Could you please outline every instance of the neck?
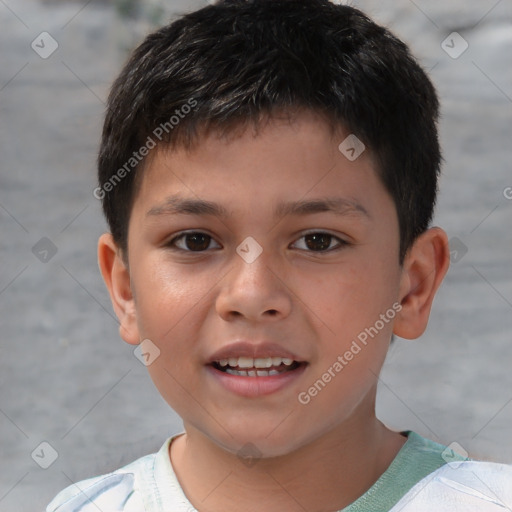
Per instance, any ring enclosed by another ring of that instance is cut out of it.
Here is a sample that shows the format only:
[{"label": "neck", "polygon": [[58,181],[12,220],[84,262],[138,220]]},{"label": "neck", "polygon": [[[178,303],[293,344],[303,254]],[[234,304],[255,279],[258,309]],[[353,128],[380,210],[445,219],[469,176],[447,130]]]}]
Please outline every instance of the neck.
[{"label": "neck", "polygon": [[366,492],[388,467],[406,440],[403,436],[386,428],[375,416],[373,412],[370,418],[365,414],[365,422],[349,421],[331,430],[321,437],[288,454],[277,457],[257,459],[250,464],[233,454],[222,449],[193,427],[187,426],[185,435],[178,438],[171,444],[170,455],[174,470],[185,493],[195,508],[201,512],[227,512],[243,510],[252,512],[264,510],[270,512],[286,510],[292,512],[314,511],[319,512],[341,510]]}]

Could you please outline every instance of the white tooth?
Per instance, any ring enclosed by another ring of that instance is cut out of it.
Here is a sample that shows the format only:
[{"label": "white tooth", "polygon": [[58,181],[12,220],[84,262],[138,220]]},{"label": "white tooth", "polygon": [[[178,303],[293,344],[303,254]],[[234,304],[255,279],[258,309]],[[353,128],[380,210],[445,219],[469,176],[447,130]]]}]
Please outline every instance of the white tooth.
[{"label": "white tooth", "polygon": [[248,377],[248,372],[246,371],[241,371],[235,370],[231,368],[227,368],[225,372],[232,375]]},{"label": "white tooth", "polygon": [[272,357],[272,360],[273,366],[279,366],[281,363],[282,359],[279,357]]},{"label": "white tooth", "polygon": [[261,376],[260,377],[264,376],[268,376],[269,374],[269,372],[268,371],[260,370],[258,371],[256,371],[257,376]]},{"label": "white tooth", "polygon": [[292,365],[293,361],[292,359],[286,358],[282,358],[282,363],[288,366]]},{"label": "white tooth", "polygon": [[249,357],[239,357],[238,360],[238,367],[243,368],[250,368],[254,367],[254,359]]},{"label": "white tooth", "polygon": [[267,368],[271,366],[272,366],[272,358],[258,358],[254,359],[254,367],[259,368]]},{"label": "white tooth", "polygon": [[256,377],[256,371],[248,371],[247,373],[249,377]]},{"label": "white tooth", "polygon": [[232,367],[236,367],[238,364],[238,359],[236,358],[229,358],[229,365]]},{"label": "white tooth", "polygon": [[271,370],[268,372],[269,376],[274,375],[278,375],[280,372],[276,370]]},{"label": "white tooth", "polygon": [[227,359],[223,359],[219,361],[220,366],[224,367],[228,365],[228,361]]}]

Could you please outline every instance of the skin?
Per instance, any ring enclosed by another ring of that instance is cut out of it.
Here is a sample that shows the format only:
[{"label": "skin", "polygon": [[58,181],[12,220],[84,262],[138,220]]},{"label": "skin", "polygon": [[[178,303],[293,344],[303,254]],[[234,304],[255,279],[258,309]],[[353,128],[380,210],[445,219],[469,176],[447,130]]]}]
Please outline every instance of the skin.
[{"label": "skin", "polygon": [[[342,509],[363,494],[382,475],[405,442],[405,437],[386,428],[375,416],[376,386],[392,332],[404,338],[417,338],[425,331],[434,295],[450,264],[446,232],[434,227],[423,233],[409,250],[403,265],[399,264],[399,231],[395,205],[380,181],[369,149],[351,163],[337,148],[349,132],[331,133],[324,121],[313,113],[301,112],[293,124],[273,119],[256,135],[251,127],[229,140],[209,133],[193,151],[157,149],[148,162],[133,206],[128,235],[128,265],[109,233],[99,240],[99,264],[120,323],[120,336],[131,345],[149,338],[160,350],[160,355],[147,369],[166,402],[182,417],[186,432],[171,444],[170,457],[181,486],[192,504],[201,512],[260,511],[329,511]],[[240,339],[256,344],[264,340],[273,341],[308,362],[305,371],[288,386],[270,395],[246,398],[228,391],[212,378],[205,365],[216,350]],[[357,335],[372,325],[395,304],[402,306],[400,311],[307,405],[298,402],[298,394],[305,391],[346,352]],[[274,216],[277,203],[340,197],[360,206],[338,214],[331,211]],[[168,197],[208,200],[224,207],[228,216],[175,213],[164,208]],[[207,250],[186,252],[186,238],[173,249],[170,242],[186,229],[211,235],[211,242],[203,238]],[[246,263],[235,250],[248,235],[254,238],[264,250],[254,262]],[[249,466],[236,453],[249,442],[262,454]],[[304,235],[313,232],[331,234],[325,239],[328,250]]]}]

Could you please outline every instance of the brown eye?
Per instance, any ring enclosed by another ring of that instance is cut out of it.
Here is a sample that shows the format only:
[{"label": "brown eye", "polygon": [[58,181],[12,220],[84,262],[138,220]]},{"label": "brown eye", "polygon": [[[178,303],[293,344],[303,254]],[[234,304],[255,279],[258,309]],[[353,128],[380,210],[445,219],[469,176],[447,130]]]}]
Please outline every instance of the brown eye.
[{"label": "brown eye", "polygon": [[199,251],[206,250],[210,244],[211,238],[210,236],[200,233],[192,233],[194,234],[185,235],[185,243],[187,248],[192,251]]},{"label": "brown eye", "polygon": [[200,252],[205,251],[210,248],[212,242],[216,244],[215,248],[219,248],[220,246],[214,242],[211,236],[204,233],[198,232],[191,232],[189,233],[183,233],[177,237],[172,240],[169,245],[173,247],[176,247],[181,250],[191,252]]},{"label": "brown eye", "polygon": [[327,232],[314,232],[306,234],[301,237],[293,244],[295,247],[305,251],[314,252],[326,252],[338,249],[348,244],[347,242]]},{"label": "brown eye", "polygon": [[330,247],[332,240],[333,236],[325,233],[317,233],[304,236],[307,248],[313,251],[322,251],[326,250]]}]

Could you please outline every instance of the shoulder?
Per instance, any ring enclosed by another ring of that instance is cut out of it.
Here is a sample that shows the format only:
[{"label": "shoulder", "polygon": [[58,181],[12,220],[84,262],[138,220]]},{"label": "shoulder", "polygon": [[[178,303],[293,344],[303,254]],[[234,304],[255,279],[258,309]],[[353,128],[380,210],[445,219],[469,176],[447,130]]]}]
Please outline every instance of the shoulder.
[{"label": "shoulder", "polygon": [[98,512],[98,510],[132,512],[141,512],[145,510],[141,495],[138,491],[139,480],[145,474],[151,471],[157,454],[151,454],[140,458],[133,462],[117,470],[110,473],[80,481],[69,486],[60,492],[50,503],[46,508],[46,512]]},{"label": "shoulder", "polygon": [[403,512],[429,512],[433,510],[437,512],[499,512],[512,509],[512,465],[478,461],[466,460],[461,462],[449,463],[444,465],[418,482],[396,505],[391,511],[399,510]]}]

